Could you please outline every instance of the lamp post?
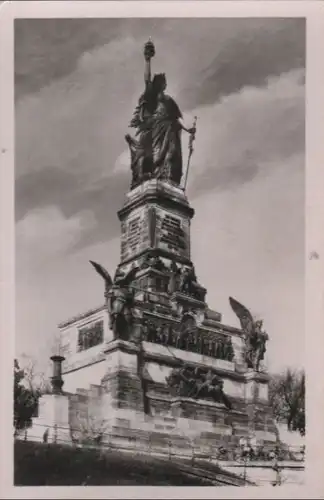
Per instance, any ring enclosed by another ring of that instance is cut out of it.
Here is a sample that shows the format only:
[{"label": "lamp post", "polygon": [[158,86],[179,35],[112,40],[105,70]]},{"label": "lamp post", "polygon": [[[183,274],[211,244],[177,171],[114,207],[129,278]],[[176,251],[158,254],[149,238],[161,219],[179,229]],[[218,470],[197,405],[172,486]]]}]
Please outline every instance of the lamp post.
[{"label": "lamp post", "polygon": [[58,355],[53,355],[50,359],[52,360],[53,364],[53,375],[51,378],[52,390],[53,394],[62,394],[62,388],[64,384],[64,382],[62,378],[62,362],[66,359],[62,356]]}]

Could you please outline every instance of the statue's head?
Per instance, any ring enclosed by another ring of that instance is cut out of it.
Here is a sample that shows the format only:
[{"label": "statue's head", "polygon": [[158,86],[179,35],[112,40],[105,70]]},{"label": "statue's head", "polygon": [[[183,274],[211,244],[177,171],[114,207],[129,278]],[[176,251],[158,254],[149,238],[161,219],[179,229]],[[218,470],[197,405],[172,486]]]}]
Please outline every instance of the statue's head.
[{"label": "statue's head", "polygon": [[152,83],[154,91],[158,94],[162,92],[166,89],[167,85],[167,82],[165,73],[160,73],[154,75]]}]

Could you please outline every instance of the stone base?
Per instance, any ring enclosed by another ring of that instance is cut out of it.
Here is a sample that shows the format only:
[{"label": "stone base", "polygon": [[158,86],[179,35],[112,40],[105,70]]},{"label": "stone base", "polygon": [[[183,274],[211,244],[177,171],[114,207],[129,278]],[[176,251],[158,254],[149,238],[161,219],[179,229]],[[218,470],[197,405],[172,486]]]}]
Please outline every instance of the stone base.
[{"label": "stone base", "polygon": [[105,396],[103,396],[106,415],[110,415],[111,411],[118,409],[129,410],[135,410],[138,412],[144,412],[145,401],[144,398],[144,382],[141,375],[140,356],[140,350],[138,346],[133,343],[120,340],[114,340],[108,344],[105,353],[106,372],[101,382]]},{"label": "stone base", "polygon": [[182,418],[202,421],[224,426],[226,417],[229,412],[222,404],[201,400],[195,400],[195,399],[179,397],[174,399],[171,404],[171,409],[172,415],[178,418]]},{"label": "stone base", "polygon": [[72,443],[71,436],[69,418],[69,397],[63,393],[61,394],[50,394],[42,396],[39,401],[39,416],[32,419],[32,428],[30,433],[36,441],[62,443],[68,444]]}]

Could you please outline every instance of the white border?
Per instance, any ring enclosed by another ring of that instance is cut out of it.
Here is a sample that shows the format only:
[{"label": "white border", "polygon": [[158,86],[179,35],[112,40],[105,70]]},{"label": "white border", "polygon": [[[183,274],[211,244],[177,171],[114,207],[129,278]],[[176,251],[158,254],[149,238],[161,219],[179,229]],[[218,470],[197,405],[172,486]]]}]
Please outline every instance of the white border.
[{"label": "white border", "polygon": [[[15,498],[177,498],[213,498],[218,493],[223,498],[324,498],[323,462],[324,422],[324,387],[321,369],[323,365],[324,321],[323,268],[324,252],[323,209],[324,181],[323,169],[324,117],[324,46],[324,4],[320,1],[199,1],[170,1],[109,1],[5,2],[0,8],[0,237],[0,268],[1,394],[0,439],[2,453],[0,482],[2,497]],[[266,487],[248,488],[222,488],[215,492],[214,488],[160,487],[35,487],[24,488],[12,486],[13,463],[11,422],[12,394],[12,371],[14,352],[14,254],[14,132],[13,78],[13,19],[23,18],[134,17],[307,17],[306,138],[306,242],[305,246],[306,288],[306,314],[305,337],[307,388],[307,426],[306,483],[304,487],[283,486],[279,488]],[[319,259],[309,258],[313,250],[318,253]]]}]

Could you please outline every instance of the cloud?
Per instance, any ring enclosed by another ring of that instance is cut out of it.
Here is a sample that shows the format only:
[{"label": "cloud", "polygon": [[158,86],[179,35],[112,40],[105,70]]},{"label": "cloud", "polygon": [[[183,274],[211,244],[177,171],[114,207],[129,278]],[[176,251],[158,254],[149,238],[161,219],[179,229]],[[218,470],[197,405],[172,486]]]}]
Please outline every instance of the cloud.
[{"label": "cloud", "polygon": [[[201,76],[199,95],[188,86],[185,96],[191,104],[209,104],[215,102],[215,96],[219,98],[236,93],[246,86],[258,87],[266,84],[269,76],[278,76],[293,69],[305,68],[305,19],[251,19],[237,20],[228,20],[230,34],[225,35],[226,41],[214,47],[213,56],[209,66],[205,68]],[[225,29],[226,22],[222,25]]]},{"label": "cloud", "polygon": [[245,184],[238,189],[219,191],[213,189],[191,201],[195,209],[191,232],[192,258],[196,266],[196,273],[201,283],[208,288],[207,300],[210,306],[221,312],[225,323],[238,326],[238,321],[229,304],[228,297],[233,296],[264,320],[264,325],[270,336],[268,351],[271,368],[276,370],[290,363],[295,366],[302,365],[304,361],[304,288],[305,284],[304,265],[304,236],[305,232],[304,195],[304,160],[302,155],[296,155],[278,162],[268,175],[257,174],[253,181]]},{"label": "cloud", "polygon": [[[153,71],[167,71],[169,92],[174,95],[182,108],[189,112],[194,104],[199,115],[198,133],[190,176],[192,179],[195,164],[206,171],[197,189],[203,189],[211,180],[205,167],[209,163],[214,165],[216,153],[220,187],[228,182],[228,172],[238,171],[237,179],[252,178],[257,168],[254,150],[258,145],[249,143],[249,152],[244,152],[240,138],[246,129],[245,120],[259,117],[257,124],[266,119],[261,112],[253,112],[254,103],[239,104],[249,93],[244,86],[247,82],[253,83],[253,73],[258,74],[256,81],[260,83],[260,72],[266,80],[267,73],[303,63],[303,47],[304,25],[302,20],[256,19],[171,19],[97,20],[18,20],[16,27],[16,74],[23,74],[28,94],[17,103],[16,110],[16,220],[25,216],[28,211],[51,204],[58,205],[65,217],[70,218],[84,209],[93,211],[98,221],[97,234],[94,228],[90,236],[98,240],[111,228],[113,238],[118,228],[115,212],[111,215],[111,206],[120,207],[130,182],[129,156],[126,152],[124,137],[133,108],[143,88],[143,60],[141,47],[148,35],[154,33],[157,51],[153,64]],[[224,60],[229,68],[240,68],[240,57],[236,56],[240,39],[249,48],[244,59],[247,65],[249,53],[253,54],[253,64],[245,79],[243,73],[237,79],[244,95],[231,93],[235,90],[229,77],[216,85],[210,71],[217,72],[220,63],[225,73]],[[236,113],[242,108],[247,115],[239,117],[240,131],[234,122]],[[282,40],[291,47],[290,51],[284,50],[282,55],[277,53]],[[214,108],[202,107],[207,95]],[[226,97],[217,105],[219,95],[233,95],[229,102]],[[243,168],[240,164],[249,153],[252,157]],[[285,60],[285,65],[274,66],[278,57]],[[238,165],[234,152],[238,149],[242,155]],[[66,43],[70,27],[73,42]],[[280,128],[277,123],[270,135]],[[261,123],[261,130],[265,129],[267,123]],[[214,138],[207,132],[214,129]],[[268,63],[264,65],[265,51]],[[207,160],[203,157],[206,149]]]},{"label": "cloud", "polygon": [[115,163],[112,174],[118,174],[122,172],[129,172],[130,168],[130,153],[128,149],[127,149],[121,153],[118,157]]},{"label": "cloud", "polygon": [[32,263],[33,256],[38,265],[51,259],[56,258],[61,254],[65,252],[79,240],[83,231],[87,231],[96,224],[92,213],[88,211],[84,211],[68,219],[65,218],[58,207],[52,206],[41,209],[36,209],[28,213],[16,226],[16,243],[19,254],[19,262],[21,265],[24,261],[29,267]]},{"label": "cloud", "polygon": [[190,195],[195,196],[201,192],[212,189],[221,190],[234,188],[247,182],[251,182],[260,170],[266,175],[270,170],[281,164],[283,159],[287,159],[298,154],[304,155],[305,139],[305,90],[302,78],[304,70],[296,70],[284,74],[277,78],[269,79],[267,85],[260,88],[246,87],[239,92],[223,98],[220,102],[210,107],[201,108],[194,111],[198,118],[198,127],[194,153],[189,178]]},{"label": "cloud", "polygon": [[58,331],[57,326],[60,322],[104,303],[104,283],[89,263],[89,259],[103,264],[112,275],[119,261],[120,251],[120,240],[117,238],[103,244],[92,245],[66,256],[52,256],[43,266],[37,261],[31,263],[29,253],[24,266],[21,256],[17,260],[18,268],[16,274],[17,283],[16,290],[16,352],[34,356],[46,365],[53,349]]},{"label": "cloud", "polygon": [[[184,79],[182,85],[188,101],[192,107],[197,106],[196,93],[192,91],[191,82],[199,76],[202,97],[205,103],[214,101],[215,90],[221,95],[227,95],[248,84],[255,85],[263,84],[266,77],[270,74],[277,75],[292,68],[304,66],[305,61],[305,19],[243,19],[140,19],[20,19],[15,21],[15,75],[16,99],[32,93],[74,71],[82,54],[127,36],[141,40],[151,35],[158,44],[160,57],[164,50],[174,55],[173,66],[182,65]],[[185,56],[183,48],[189,48]]]},{"label": "cloud", "polygon": [[[131,179],[129,151],[125,150],[122,144],[115,158],[113,152],[117,152],[115,127],[111,128],[107,114],[101,110],[99,94],[95,92],[96,80],[93,89],[86,84],[87,93],[91,90],[91,100],[95,105],[89,111],[87,118],[83,116],[88,107],[80,109],[79,105],[83,96],[81,89],[73,94],[75,99],[65,100],[65,93],[61,94],[61,100],[54,102],[45,99],[33,100],[34,128],[18,130],[20,149],[18,153],[18,169],[25,156],[24,168],[36,168],[19,176],[16,181],[16,216],[18,220],[35,208],[58,205],[66,218],[71,218],[83,210],[90,210],[95,216],[97,224],[89,227],[70,250],[78,249],[88,244],[113,238],[119,234],[119,223],[116,213],[121,206]],[[277,160],[304,151],[304,99],[303,70],[297,70],[269,80],[266,86],[260,88],[246,87],[239,92],[226,97],[212,106],[200,107],[185,115],[186,122],[190,123],[194,114],[198,114],[198,131],[189,174],[189,196],[193,197],[214,187],[218,190],[231,189],[253,180],[260,169],[266,172],[275,167]],[[183,135],[184,163],[186,163],[188,135]],[[98,78],[97,82],[100,90],[102,78]],[[48,106],[48,118],[43,106]],[[47,164],[60,165],[39,168]],[[107,130],[107,137],[102,133]],[[30,117],[28,112],[24,118]]]},{"label": "cloud", "polygon": [[[168,80],[168,91],[178,102],[188,123],[198,114],[198,130],[189,178],[188,196],[196,211],[192,226],[192,257],[202,283],[207,286],[209,304],[224,313],[224,321],[236,324],[228,305],[228,295],[235,296],[263,317],[272,340],[269,350],[275,362],[283,347],[282,333],[288,348],[291,342],[289,360],[302,361],[303,275],[304,87],[304,21],[297,19],[158,19],[116,20],[65,20],[65,21],[22,20],[16,46],[16,132],[17,302],[17,339],[24,351],[43,342],[45,351],[57,323],[67,317],[102,302],[102,286],[86,261],[93,259],[113,270],[118,263],[120,226],[116,213],[122,205],[131,180],[129,157],[124,138],[133,109],[143,88],[143,66],[142,45],[149,35],[153,36],[157,53],[153,63],[153,72],[166,71]],[[186,162],[188,136],[183,134],[184,162]]]},{"label": "cloud", "polygon": [[106,43],[115,37],[119,27],[119,19],[32,19],[15,19],[15,98],[19,99],[28,94],[39,90],[53,81],[63,77],[70,73],[75,69],[79,56],[84,52]]}]

